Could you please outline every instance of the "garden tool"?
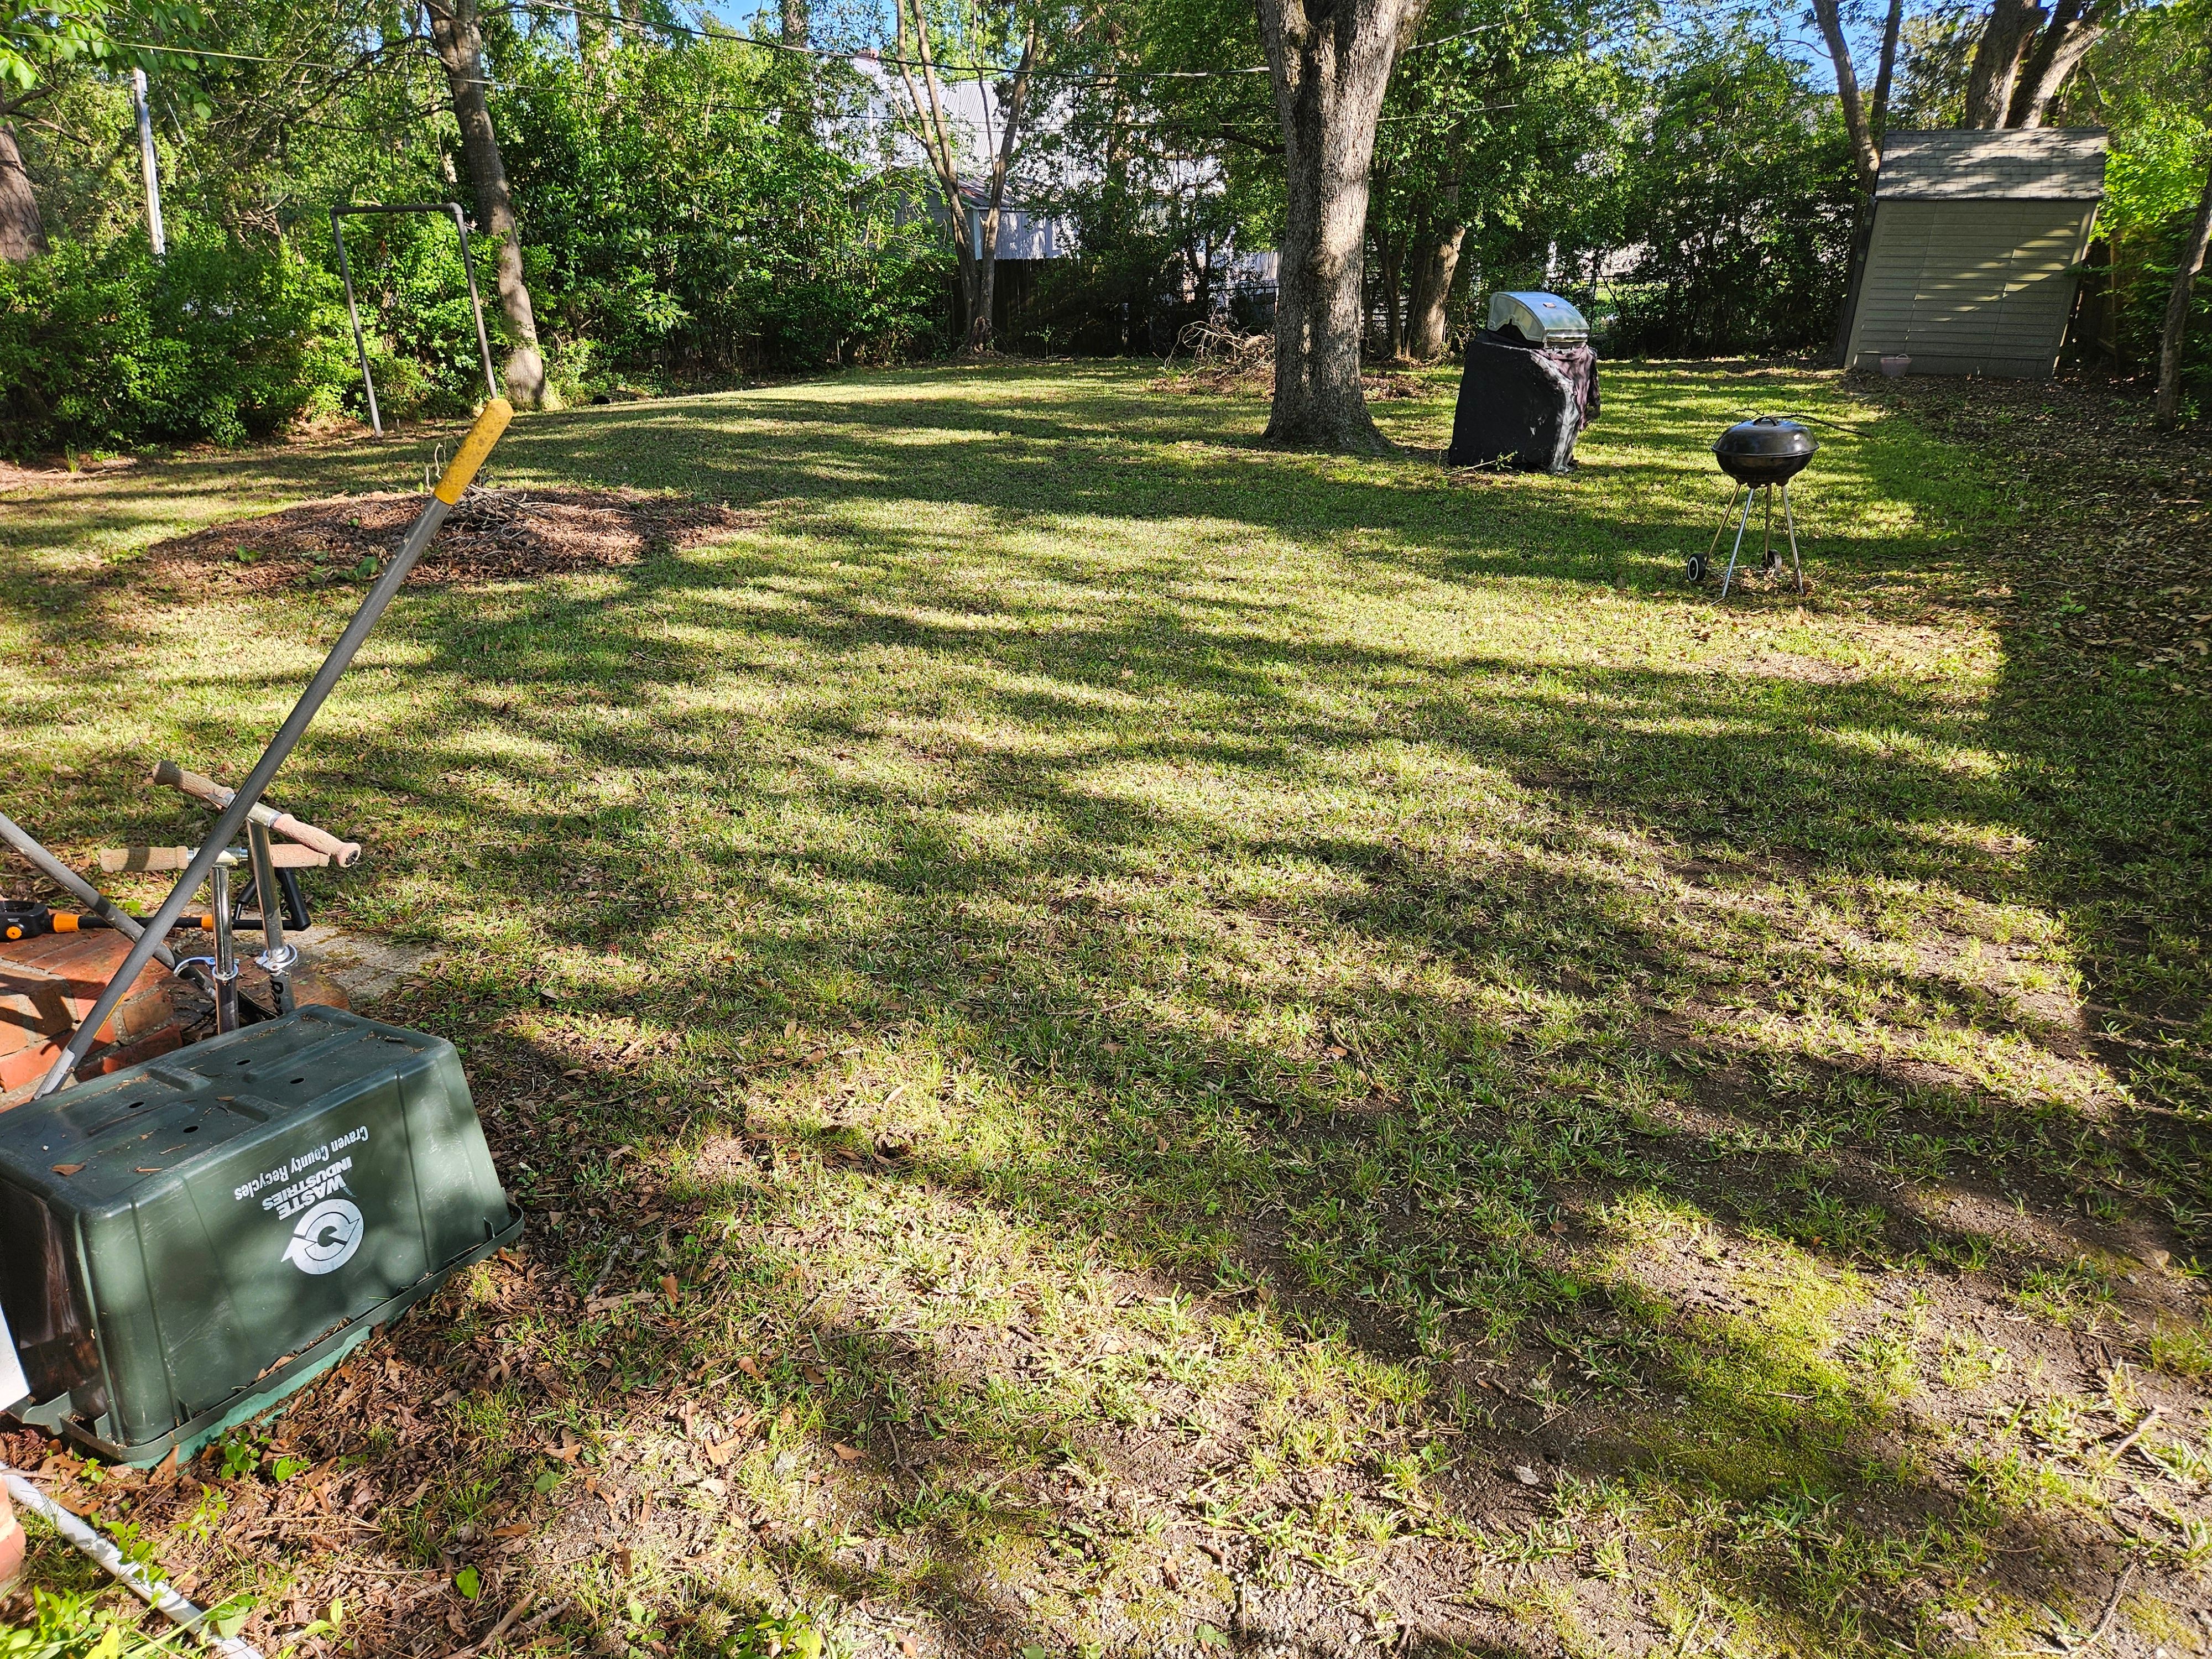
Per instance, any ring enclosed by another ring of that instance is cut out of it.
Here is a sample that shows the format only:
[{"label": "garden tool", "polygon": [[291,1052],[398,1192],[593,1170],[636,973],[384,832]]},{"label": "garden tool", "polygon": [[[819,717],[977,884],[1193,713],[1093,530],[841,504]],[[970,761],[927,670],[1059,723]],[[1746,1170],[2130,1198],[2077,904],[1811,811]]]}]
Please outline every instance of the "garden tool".
[{"label": "garden tool", "polygon": [[[212,883],[216,953],[203,968],[218,988],[238,967],[228,927],[234,839],[252,824],[252,810],[505,428],[512,410],[497,398],[488,404],[361,606],[26,1105],[0,1115],[0,1308],[15,1333],[33,1401],[12,1413],[108,1458],[143,1467],[195,1450],[332,1367],[374,1330],[520,1233],[523,1219],[501,1189],[455,1048],[444,1039],[312,1003],[64,1089],[97,1031],[201,885]],[[271,893],[276,860],[263,823],[243,856]],[[265,906],[264,958],[283,966],[281,903]]]}]

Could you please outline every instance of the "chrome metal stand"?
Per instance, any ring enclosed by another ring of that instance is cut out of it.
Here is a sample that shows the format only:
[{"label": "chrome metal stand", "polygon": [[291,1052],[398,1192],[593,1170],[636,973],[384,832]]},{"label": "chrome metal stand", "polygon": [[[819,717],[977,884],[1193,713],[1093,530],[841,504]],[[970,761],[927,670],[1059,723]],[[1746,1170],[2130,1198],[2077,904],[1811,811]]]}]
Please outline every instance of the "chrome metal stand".
[{"label": "chrome metal stand", "polygon": [[1728,516],[1737,516],[1739,523],[1722,585],[1721,598],[1728,595],[1739,559],[1753,495],[1761,491],[1765,493],[1764,536],[1761,555],[1762,567],[1770,575],[1779,572],[1780,559],[1771,538],[1774,498],[1779,491],[1796,590],[1802,596],[1806,591],[1786,481],[1779,484],[1744,485],[1740,514],[1733,495],[1705,556],[1692,556],[1691,580],[1702,580],[1722,535],[1726,533]]},{"label": "chrome metal stand", "polygon": [[250,817],[246,826],[249,853],[259,906],[264,948],[255,959],[269,977],[273,1012],[279,1017],[293,1012],[295,1004],[289,974],[299,960],[299,951],[284,939],[282,915],[284,896],[276,879],[267,827]]},{"label": "chrome metal stand", "polygon": [[217,1033],[226,1033],[237,1030],[240,1024],[238,980],[240,975],[230,919],[230,873],[228,863],[217,863],[210,873],[210,889],[215,928],[215,954],[211,971]]}]

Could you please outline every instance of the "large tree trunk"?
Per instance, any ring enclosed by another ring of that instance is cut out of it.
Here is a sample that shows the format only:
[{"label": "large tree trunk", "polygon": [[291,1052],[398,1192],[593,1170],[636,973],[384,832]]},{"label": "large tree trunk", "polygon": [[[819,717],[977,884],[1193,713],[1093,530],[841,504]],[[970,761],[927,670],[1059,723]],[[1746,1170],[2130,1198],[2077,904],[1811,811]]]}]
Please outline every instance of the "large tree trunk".
[{"label": "large tree trunk", "polygon": [[425,0],[435,48],[447,75],[451,99],[461,137],[464,156],[477,199],[478,225],[497,240],[496,285],[498,301],[517,341],[502,374],[511,402],[530,407],[544,400],[545,378],[532,301],[523,276],[519,224],[488,102],[477,0]]},{"label": "large tree trunk", "polygon": [[1273,400],[1266,436],[1285,446],[1376,453],[1389,450],[1368,412],[1360,386],[1361,282],[1370,169],[1379,112],[1396,57],[1418,26],[1425,0],[1258,0],[1259,21],[1285,144],[1287,201],[1279,273]]},{"label": "large tree trunk", "polygon": [[1970,129],[1994,130],[2004,126],[2021,64],[2047,15],[2033,0],[1995,0],[1972,58],[1961,126]]},{"label": "large tree trunk", "polygon": [[2007,125],[2015,128],[2040,128],[2049,106],[2107,27],[2112,0],[2060,0],[2057,8],[2026,57],[2007,112]]},{"label": "large tree trunk", "polygon": [[1457,274],[1468,227],[1448,222],[1428,222],[1414,250],[1407,343],[1408,355],[1417,362],[1433,362],[1445,356],[1449,347],[1448,309]]},{"label": "large tree trunk", "polygon": [[2209,167],[2205,185],[2193,224],[2177,264],[2161,333],[2155,416],[2158,425],[2169,428],[2178,421],[2181,356],[2195,282],[2205,258],[2208,239],[2212,237],[2212,167]]},{"label": "large tree trunk", "polygon": [[49,251],[41,216],[12,128],[0,121],[0,258],[20,264]]}]

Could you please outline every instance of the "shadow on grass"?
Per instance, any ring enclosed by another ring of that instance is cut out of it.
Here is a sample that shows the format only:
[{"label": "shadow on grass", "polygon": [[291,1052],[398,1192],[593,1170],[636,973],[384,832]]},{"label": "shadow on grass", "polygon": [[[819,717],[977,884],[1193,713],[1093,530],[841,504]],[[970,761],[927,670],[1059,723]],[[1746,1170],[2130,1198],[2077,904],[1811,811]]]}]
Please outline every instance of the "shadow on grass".
[{"label": "shadow on grass", "polygon": [[[582,580],[409,598],[386,623],[390,668],[364,668],[354,729],[301,755],[287,787],[337,822],[386,825],[398,872],[456,898],[498,943],[455,965],[422,1024],[462,1035],[526,1202],[603,1214],[533,1246],[579,1289],[642,1228],[610,1156],[679,1169],[707,1137],[744,1142],[745,1174],[684,1195],[682,1261],[716,1273],[724,1301],[623,1334],[526,1302],[568,1381],[519,1396],[514,1442],[472,1449],[518,1498],[543,1465],[522,1435],[569,1421],[597,1441],[663,1433],[679,1378],[773,1340],[768,1380],[730,1383],[777,1452],[844,1437],[889,1473],[876,1485],[824,1463],[817,1484],[923,1566],[886,1579],[838,1547],[757,1538],[769,1577],[682,1590],[683,1539],[647,1532],[648,1589],[736,1618],[775,1595],[927,1608],[963,1646],[1001,1653],[1097,1616],[1102,1639],[1186,1641],[1201,1620],[1249,1650],[1336,1650],[1382,1606],[1419,1651],[1553,1652],[1539,1582],[1594,1569],[1631,1517],[1753,1627],[1840,1650],[1926,1635],[1947,1595],[1917,1561],[2024,1603],[2094,1599],[2106,1553],[2096,1524],[1991,1486],[1970,1467],[1908,1454],[1914,1415],[1838,1356],[1823,1312],[1642,1285],[1617,1261],[1626,1201],[1656,1193],[1692,1231],[1796,1239],[1789,1292],[1824,1310],[1847,1270],[1984,1248],[1881,1195],[1878,1161],[1907,1135],[1953,1143],[1923,1179],[1990,1200],[2032,1191],[2047,1231],[2013,1262],[2063,1265],[2112,1236],[2063,1208],[2079,1140],[2094,1131],[2026,1080],[1987,1064],[1980,1077],[1899,1065],[1921,1036],[2034,1046],[2043,1033],[1970,975],[1882,949],[1948,908],[2014,902],[2022,882],[2011,846],[2032,828],[1975,702],[1901,678],[1583,663],[1438,635],[1397,645],[1372,596],[1449,621],[1469,585],[1654,586],[1673,566],[1651,544],[1698,526],[1685,498],[1416,481],[1369,465],[1172,450],[1188,414],[1133,402],[1111,381],[1048,414],[754,395],[708,452],[693,413],[551,417],[522,428],[509,461],[755,500],[805,497],[763,545],[714,550]],[[1025,1401],[1018,1368],[895,1327],[931,1292],[889,1289],[842,1324],[821,1316],[818,1232],[915,1190],[1031,1240],[1040,1274],[1202,1300],[1206,1322],[1250,1314],[1270,1364],[1316,1343],[1350,1373],[1403,1376],[1402,1413],[1341,1458],[1291,1456],[1252,1399],[1132,1381]],[[968,1070],[995,1113],[955,1091],[896,1169],[822,1121],[819,1061],[762,1060],[794,1025]],[[1454,1448],[1433,1535],[1352,1552],[1329,1505],[1376,1506],[1384,1455],[1431,1435]],[[1010,1603],[1045,1537],[1173,1604],[1150,1636],[1133,1620]],[[568,1027],[624,1020],[658,1041],[649,1083],[568,1085],[574,1056],[543,1036],[507,1035],[550,989]],[[1105,1523],[1049,1476],[1073,1453],[1140,1504]],[[1670,459],[1711,401],[1653,392],[1638,430]],[[922,1489],[1000,1483],[1000,1495],[919,1528],[894,1524]],[[1869,497],[1924,481],[1875,442],[1837,459]],[[1140,1553],[1158,1537],[1224,1558],[1171,1594]],[[1929,548],[1876,538],[1851,550],[1856,571],[1912,571]],[[1184,1500],[1208,1471],[1265,1463],[1224,1511]],[[193,756],[233,752],[238,736],[211,715],[180,715],[176,740]],[[475,1309],[402,1333],[420,1354],[483,1334]],[[97,589],[63,626],[112,649],[126,628]],[[1114,519],[1182,527],[1109,560]],[[763,1081],[786,1090],[765,1127],[734,1106]],[[966,516],[918,525],[884,510],[920,496]],[[88,793],[64,817],[76,834],[124,801]],[[1370,610],[1348,622],[1308,585],[1354,589]],[[1831,1225],[1815,1195],[1876,1212],[1869,1226]],[[1158,446],[1133,481],[1109,452]],[[95,754],[88,769],[120,774],[141,757]]]}]

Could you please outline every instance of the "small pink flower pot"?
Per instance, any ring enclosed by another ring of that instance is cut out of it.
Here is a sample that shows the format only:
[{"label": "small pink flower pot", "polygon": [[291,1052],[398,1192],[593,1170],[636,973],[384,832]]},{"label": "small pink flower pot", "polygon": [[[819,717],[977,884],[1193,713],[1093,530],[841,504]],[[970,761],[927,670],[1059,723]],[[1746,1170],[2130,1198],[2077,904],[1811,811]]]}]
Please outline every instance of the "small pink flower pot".
[{"label": "small pink flower pot", "polygon": [[1911,359],[1908,354],[1891,354],[1881,356],[1879,360],[1880,367],[1885,376],[1893,379],[1904,377],[1910,368]]}]

